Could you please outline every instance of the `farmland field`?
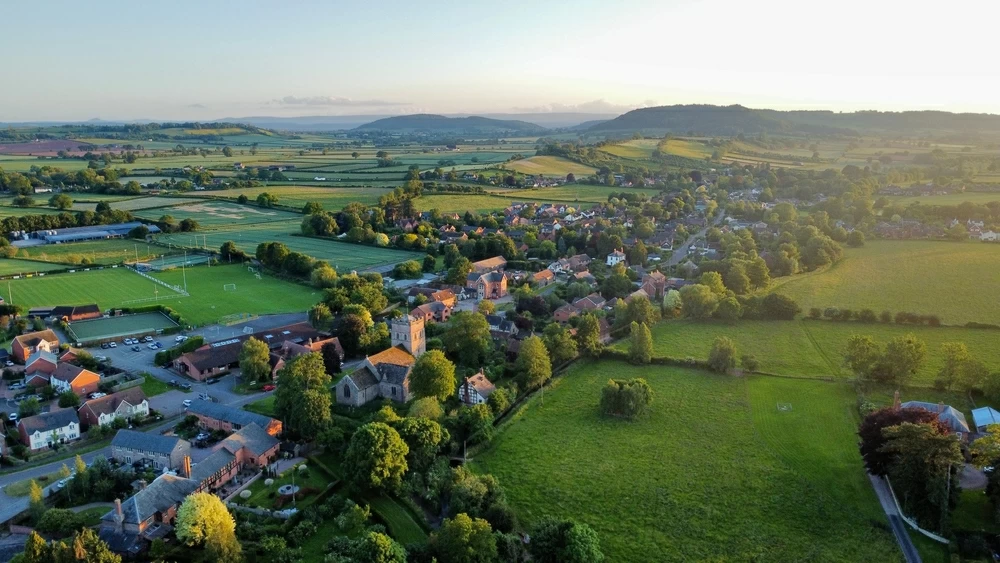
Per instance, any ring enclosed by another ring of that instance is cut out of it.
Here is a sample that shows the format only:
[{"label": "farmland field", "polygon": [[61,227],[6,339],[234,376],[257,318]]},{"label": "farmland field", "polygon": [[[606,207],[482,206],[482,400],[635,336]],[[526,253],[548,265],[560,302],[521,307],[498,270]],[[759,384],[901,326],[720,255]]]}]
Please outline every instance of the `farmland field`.
[{"label": "farmland field", "polygon": [[[171,197],[149,196],[124,199],[112,200],[110,204],[111,208],[126,211],[135,211],[154,208],[181,205],[191,203],[199,202],[201,199],[188,197]],[[85,210],[89,210],[93,211],[96,207],[96,200],[88,194],[79,194],[78,198],[74,197],[73,211]]]},{"label": "farmland field", "polygon": [[515,201],[561,202],[600,203],[607,202],[609,194],[623,191],[643,193],[651,196],[660,193],[654,189],[632,188],[619,188],[612,186],[605,186],[589,184],[566,184],[561,186],[510,190],[501,193]]},{"label": "farmland field", "polygon": [[[204,197],[222,197],[235,200],[240,195],[246,195],[249,199],[253,200],[261,193],[267,192],[277,196],[279,204],[297,207],[303,206],[307,203],[313,201],[321,203],[326,210],[333,211],[339,211],[350,202],[359,202],[368,205],[375,204],[380,196],[392,190],[384,188],[334,188],[299,186],[270,186],[220,191],[197,192],[196,195]],[[310,178],[316,174],[311,173]],[[320,173],[320,177],[326,173]]]},{"label": "farmland field", "polygon": [[210,229],[228,226],[249,225],[279,221],[296,220],[302,220],[299,215],[291,212],[273,209],[267,209],[222,201],[197,201],[199,202],[166,209],[139,210],[136,215],[145,219],[156,220],[165,215],[170,215],[177,222],[190,218],[198,222],[200,229]]},{"label": "farmland field", "polygon": [[658,139],[638,139],[602,146],[599,150],[610,154],[616,156],[629,159],[645,159],[651,157],[653,151],[656,147],[659,141]]},{"label": "farmland field", "polygon": [[564,158],[552,156],[536,156],[510,162],[505,167],[520,173],[536,175],[538,174],[564,177],[570,173],[579,176],[589,175],[595,173],[596,169]]},{"label": "farmland field", "polygon": [[[520,519],[528,526],[546,516],[570,517],[595,527],[608,561],[759,560],[812,561],[897,561],[901,558],[891,534],[873,525],[885,521],[873,492],[866,482],[855,444],[854,395],[846,385],[804,381],[724,378],[704,372],[656,366],[638,368],[607,361],[575,365],[545,393],[544,403],[537,394],[503,428],[491,446],[475,455],[474,468],[497,475]],[[650,415],[633,422],[606,419],[597,411],[601,390],[609,378],[626,376],[646,378],[654,391]],[[791,412],[778,411],[776,403],[792,404]]]},{"label": "farmland field", "polygon": [[[865,324],[854,322],[814,321],[741,321],[732,325],[715,322],[700,322],[676,320],[660,322],[652,328],[655,354],[684,358],[706,359],[716,336],[727,336],[736,343],[739,353],[753,353],[760,362],[760,371],[779,375],[848,378],[853,376],[842,364],[842,351],[852,334],[870,335],[878,341],[884,343],[897,336],[912,333],[927,344],[927,359],[912,381],[914,385],[930,386],[943,362],[941,345],[948,342],[965,342],[973,356],[991,366],[1000,365],[1000,349],[995,346],[999,333],[995,331],[952,327],[919,327],[890,324]],[[621,341],[615,347],[627,348],[627,341]]]},{"label": "farmland field", "polygon": [[77,243],[53,244],[26,247],[19,250],[17,257],[46,262],[55,262],[67,264],[80,264],[84,257],[94,264],[115,264],[127,261],[142,260],[150,257],[173,254],[178,251],[134,240],[118,239],[108,239],[106,240],[81,242]]},{"label": "farmland field", "polygon": [[[1000,292],[1000,246],[977,242],[957,243],[938,241],[869,241],[862,249],[845,249],[845,258],[828,269],[817,273],[780,279],[774,290],[795,299],[805,311],[812,307],[870,308],[877,312],[886,310],[938,315],[945,324],[963,324],[970,321],[1000,324],[1000,301],[992,297]],[[975,291],[960,290],[969,283],[974,283]]]},{"label": "farmland field", "polygon": [[209,250],[218,250],[226,241],[233,241],[242,250],[253,256],[259,243],[275,241],[287,245],[291,250],[300,252],[317,259],[327,261],[339,271],[360,270],[393,264],[412,259],[422,259],[422,254],[390,248],[380,248],[330,240],[319,239],[291,235],[299,231],[300,221],[268,223],[260,225],[248,225],[235,230],[201,231],[197,233],[187,234],[158,235],[157,240],[162,243],[191,248],[202,248],[205,244]]},{"label": "farmland field", "polygon": [[703,143],[697,141],[681,139],[669,139],[666,144],[666,149],[668,154],[689,158],[702,159],[711,156],[713,149],[709,146]]},{"label": "farmland field", "polygon": [[913,203],[919,203],[925,206],[955,206],[965,202],[969,202],[982,205],[992,202],[1000,201],[1000,192],[967,192],[965,193],[953,193],[941,195],[927,196],[887,196],[887,199],[893,204],[899,204],[907,206]]}]

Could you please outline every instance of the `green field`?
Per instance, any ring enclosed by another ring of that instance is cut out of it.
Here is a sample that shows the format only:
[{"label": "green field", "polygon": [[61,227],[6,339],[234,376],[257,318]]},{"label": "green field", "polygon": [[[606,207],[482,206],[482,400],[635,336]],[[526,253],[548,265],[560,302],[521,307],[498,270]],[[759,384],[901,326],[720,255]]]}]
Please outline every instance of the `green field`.
[{"label": "green field", "polygon": [[564,177],[571,172],[578,177],[592,174],[596,172],[595,168],[578,163],[561,157],[551,156],[535,156],[520,160],[516,160],[506,164],[506,168],[525,174]]},{"label": "green field", "polygon": [[603,203],[608,201],[608,196],[613,193],[618,193],[622,191],[644,193],[650,196],[659,194],[659,190],[642,188],[621,188],[613,186],[607,186],[587,184],[567,184],[562,186],[509,190],[501,193],[515,201],[560,202]]},{"label": "green field", "polygon": [[[993,367],[1000,365],[1000,349],[996,346],[998,331],[948,327],[923,327],[826,321],[742,321],[732,325],[716,322],[702,322],[675,320],[658,323],[652,330],[656,355],[705,360],[715,338],[719,336],[729,337],[736,343],[739,353],[753,353],[760,362],[760,371],[773,374],[807,377],[827,377],[848,378],[852,376],[843,365],[843,349],[852,334],[870,335],[884,343],[894,337],[912,333],[927,344],[927,359],[912,381],[914,385],[930,386],[942,364],[941,345],[947,342],[965,342],[974,357]],[[615,346],[623,349],[627,348],[627,341],[621,341]]]},{"label": "green field", "polygon": [[121,263],[125,261],[132,262],[138,257],[139,261],[165,255],[176,254],[178,251],[134,240],[118,239],[103,240],[61,244],[51,244],[22,248],[18,253],[18,257],[45,262],[54,262],[72,265],[79,265],[83,259],[88,259],[89,263],[107,265]]},{"label": "green field", "polygon": [[666,152],[669,154],[688,158],[701,159],[712,156],[713,148],[701,142],[691,140],[679,139],[669,139],[666,144]]},{"label": "green field", "polygon": [[984,205],[988,203],[1000,201],[1000,192],[968,192],[964,193],[951,193],[942,195],[926,196],[887,196],[887,199],[893,204],[899,204],[907,206],[913,203],[919,203],[925,206],[956,206],[965,202],[970,202],[980,205]]},{"label": "green field", "polygon": [[[149,196],[115,200],[110,203],[111,208],[126,211],[135,211],[161,207],[181,205],[189,203],[199,202],[200,198],[186,197],[173,197]],[[95,210],[96,206],[96,199],[90,194],[69,194],[74,200],[73,211],[86,210]]]},{"label": "green field", "polygon": [[[569,517],[595,527],[608,561],[897,561],[902,558],[890,533],[872,524],[885,522],[875,495],[866,481],[855,444],[854,395],[849,386],[817,382],[768,379],[732,379],[697,371],[660,367],[636,367],[607,361],[576,365],[541,396],[536,394],[501,432],[489,448],[475,455],[474,467],[497,476],[524,525],[546,516]],[[601,389],[609,378],[625,376],[646,378],[655,392],[650,416],[634,422],[606,419],[597,412]],[[792,411],[778,411],[777,403],[790,404]]]},{"label": "green field", "polygon": [[957,243],[938,241],[869,241],[863,248],[846,250],[842,261],[821,272],[778,279],[775,290],[796,300],[805,311],[812,307],[870,308],[878,313],[884,310],[936,314],[945,324],[963,324],[970,321],[1000,324],[1000,301],[994,298],[1000,291],[1000,246],[977,242]]},{"label": "green field", "polygon": [[[358,202],[368,205],[377,203],[378,198],[392,190],[385,188],[334,188],[299,186],[290,185],[249,188],[233,190],[198,192],[194,195],[205,197],[220,197],[234,200],[241,195],[245,195],[253,201],[260,193],[266,192],[278,196],[278,204],[296,207],[304,206],[307,202],[319,202],[326,210],[339,211],[350,202]],[[324,172],[309,173],[309,178],[317,176],[323,177],[329,174]]]},{"label": "green field", "polygon": [[27,308],[66,305],[98,304],[102,310],[121,307],[125,301],[154,297],[154,289],[162,297],[175,292],[123,268],[89,269],[80,269],[73,273],[67,273],[9,281],[8,285],[11,296],[7,296],[7,288],[3,288],[4,297],[11,299],[13,303]]},{"label": "green field", "polygon": [[267,209],[222,201],[198,201],[198,202],[176,207],[161,209],[140,210],[135,214],[143,219],[156,220],[165,215],[170,215],[177,222],[191,218],[199,223],[199,231],[223,227],[232,227],[282,221],[301,220],[301,216],[290,212],[274,209]]},{"label": "green field", "polygon": [[64,265],[41,262],[32,260],[10,259],[0,259],[0,276],[6,276],[18,274],[30,274],[55,270],[64,268]]},{"label": "green field", "polygon": [[115,317],[94,319],[70,323],[69,329],[72,336],[79,342],[89,342],[126,336],[158,330],[176,327],[178,324],[162,313],[155,312]]},{"label": "green field", "polygon": [[314,258],[327,261],[339,271],[360,270],[394,264],[412,259],[423,259],[421,254],[390,248],[380,248],[337,241],[295,236],[291,234],[299,231],[300,221],[268,223],[243,227],[238,230],[217,230],[186,234],[159,235],[156,239],[162,243],[191,248],[207,248],[216,252],[226,241],[234,241],[239,248],[253,256],[259,243],[274,241],[284,243],[292,250],[304,253]]},{"label": "green field", "polygon": [[637,139],[603,146],[598,150],[622,158],[639,160],[650,158],[654,149],[656,149],[659,140],[655,139]]}]

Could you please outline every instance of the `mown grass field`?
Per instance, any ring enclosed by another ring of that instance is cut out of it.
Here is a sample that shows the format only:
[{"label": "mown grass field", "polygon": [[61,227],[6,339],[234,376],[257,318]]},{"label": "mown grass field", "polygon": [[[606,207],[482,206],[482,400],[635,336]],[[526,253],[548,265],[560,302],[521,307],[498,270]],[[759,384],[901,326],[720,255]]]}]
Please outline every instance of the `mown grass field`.
[{"label": "mown grass field", "polygon": [[1000,201],[1000,192],[968,192],[964,193],[951,193],[942,195],[928,196],[887,196],[887,199],[894,204],[900,204],[906,206],[912,203],[919,203],[926,206],[955,206],[965,202],[970,202],[981,205],[988,204],[986,203]]},{"label": "mown grass field", "polygon": [[60,264],[54,264],[32,260],[12,259],[0,259],[0,276],[4,276],[20,274],[31,274],[65,268]]},{"label": "mown grass field", "polygon": [[[222,197],[235,200],[241,195],[246,195],[250,200],[254,200],[260,193],[266,192],[278,196],[278,204],[300,207],[309,202],[317,202],[323,205],[324,209],[331,211],[339,211],[349,203],[358,202],[368,205],[377,203],[378,198],[392,190],[384,188],[336,188],[287,185],[283,186],[258,187],[233,190],[197,192],[197,195],[204,197]],[[325,177],[327,173],[311,173],[310,178],[316,176]]]},{"label": "mown grass field", "polygon": [[514,161],[505,165],[506,168],[525,174],[555,176],[565,176],[570,173],[579,176],[589,175],[595,173],[596,169],[561,157],[551,156],[536,156]]},{"label": "mown grass field", "polygon": [[[174,293],[170,290],[123,268],[110,268],[86,270],[82,268],[73,273],[57,274],[9,281],[12,302],[26,308],[63,305],[98,304],[102,310],[121,307],[125,301],[154,297],[154,290],[158,291],[160,297]],[[4,297],[8,297],[7,288],[3,288]]]},{"label": "mown grass field", "polygon": [[152,220],[156,220],[165,215],[169,215],[177,222],[190,218],[198,222],[199,231],[217,228],[234,227],[244,225],[254,225],[279,221],[302,220],[298,214],[276,209],[269,209],[223,201],[197,201],[197,202],[175,207],[140,210],[135,213],[139,217]]},{"label": "mown grass field", "polygon": [[116,264],[125,261],[134,262],[137,256],[140,261],[154,257],[173,254],[177,251],[139,241],[120,239],[108,239],[104,240],[73,243],[44,245],[24,248],[18,251],[18,257],[25,258],[36,261],[76,265],[86,259],[95,264]]},{"label": "mown grass field", "polygon": [[[870,335],[878,341],[884,343],[895,337],[913,333],[927,345],[927,360],[912,380],[913,385],[930,386],[943,363],[941,345],[947,342],[965,342],[972,355],[993,368],[1000,366],[1000,349],[996,346],[1000,333],[996,331],[953,327],[922,327],[844,322],[799,320],[795,321],[742,321],[731,325],[718,322],[702,322],[676,320],[659,323],[652,328],[655,354],[684,358],[706,359],[715,337],[726,336],[736,343],[739,353],[752,353],[758,358],[762,372],[793,376],[850,378],[854,376],[843,365],[843,349],[852,334]],[[624,349],[628,346],[627,339],[615,345]]]},{"label": "mown grass field", "polygon": [[[732,560],[791,561],[897,561],[902,558],[890,533],[876,526],[885,522],[873,492],[866,482],[855,443],[854,395],[848,386],[818,382],[765,379],[733,379],[696,371],[658,366],[638,368],[608,361],[576,365],[541,396],[537,394],[503,429],[491,446],[475,455],[474,468],[497,475],[522,522],[528,525],[546,516],[570,517],[595,527],[608,561],[711,561]],[[632,422],[604,418],[597,411],[601,389],[610,377],[645,377],[655,392],[649,417]],[[792,404],[790,413],[777,410],[777,402]]]},{"label": "mown grass field", "polygon": [[957,243],[941,241],[877,241],[868,241],[862,249],[845,249],[845,259],[822,272],[780,279],[775,285],[775,290],[796,300],[806,312],[810,307],[870,308],[879,313],[883,310],[935,314],[946,324],[963,324],[970,321],[1000,324],[1000,301],[994,297],[1000,292],[1000,245],[975,242]]}]

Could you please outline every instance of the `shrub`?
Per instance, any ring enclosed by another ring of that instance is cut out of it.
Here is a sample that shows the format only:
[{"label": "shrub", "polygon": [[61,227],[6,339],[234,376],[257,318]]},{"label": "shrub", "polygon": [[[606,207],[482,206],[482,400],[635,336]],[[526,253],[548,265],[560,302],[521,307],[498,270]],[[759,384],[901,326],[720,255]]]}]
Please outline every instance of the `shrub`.
[{"label": "shrub", "polygon": [[274,479],[270,478],[266,478],[264,482],[265,486],[269,487],[273,485],[274,483]]},{"label": "shrub", "polygon": [[891,312],[886,310],[880,313],[879,318],[880,323],[889,324],[892,320],[892,316]]},{"label": "shrub", "polygon": [[629,380],[610,380],[603,390],[600,405],[602,413],[606,415],[632,419],[642,415],[647,411],[653,395],[651,388],[643,377]]},{"label": "shrub", "polygon": [[740,363],[745,372],[751,373],[756,372],[759,367],[759,362],[754,354],[743,354],[740,359]]},{"label": "shrub", "polygon": [[809,310],[809,311],[808,315],[810,319],[819,319],[822,315],[822,311],[818,308],[814,307]]},{"label": "shrub", "polygon": [[737,352],[736,347],[732,340],[726,337],[717,337],[714,342],[708,358],[708,363],[712,370],[721,373],[726,373],[730,370],[736,367]]},{"label": "shrub", "polygon": [[248,499],[252,496],[252,492],[251,491],[247,489],[240,492],[239,497],[245,500]]},{"label": "shrub", "polygon": [[876,314],[873,310],[869,309],[862,309],[858,314],[857,318],[860,322],[869,324],[877,322],[878,318]]}]

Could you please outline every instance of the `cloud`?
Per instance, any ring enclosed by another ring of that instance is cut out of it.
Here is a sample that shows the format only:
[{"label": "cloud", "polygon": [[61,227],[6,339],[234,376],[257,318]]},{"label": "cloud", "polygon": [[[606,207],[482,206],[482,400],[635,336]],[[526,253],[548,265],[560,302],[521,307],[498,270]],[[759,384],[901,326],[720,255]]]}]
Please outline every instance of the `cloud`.
[{"label": "cloud", "polygon": [[206,105],[199,103],[192,103],[187,106],[188,108],[201,109],[206,109],[207,107]]},{"label": "cloud", "polygon": [[623,113],[638,108],[658,105],[656,101],[652,100],[647,100],[641,103],[635,104],[614,104],[603,99],[593,100],[593,101],[576,104],[569,104],[553,103],[545,105],[532,107],[524,107],[514,108],[514,111],[526,113],[583,113],[614,114]]},{"label": "cloud", "polygon": [[268,103],[289,106],[312,106],[335,107],[376,107],[405,106],[410,104],[405,102],[398,102],[374,99],[364,100],[357,100],[345,97],[331,96],[312,96],[306,97],[286,96],[279,99],[275,99]]}]

